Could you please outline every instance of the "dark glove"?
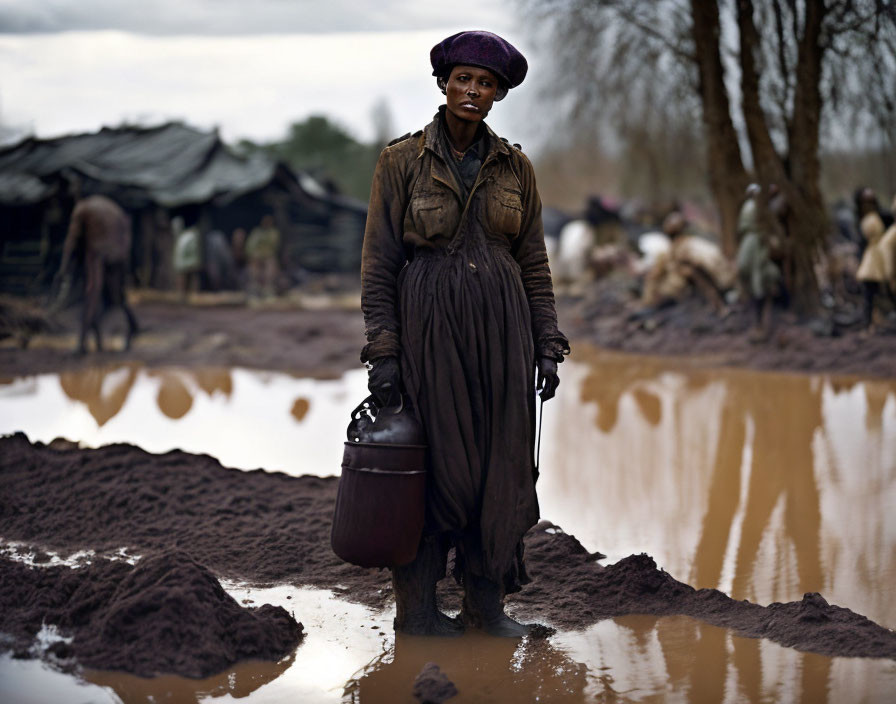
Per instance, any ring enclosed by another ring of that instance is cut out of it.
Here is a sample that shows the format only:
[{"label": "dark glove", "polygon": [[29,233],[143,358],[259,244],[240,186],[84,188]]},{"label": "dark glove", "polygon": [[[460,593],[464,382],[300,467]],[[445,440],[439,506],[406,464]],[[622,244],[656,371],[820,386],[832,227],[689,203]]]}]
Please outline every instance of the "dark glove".
[{"label": "dark glove", "polygon": [[540,389],[540,397],[544,402],[554,397],[559,382],[557,362],[550,358],[546,357],[539,357],[537,364],[537,389]]},{"label": "dark glove", "polygon": [[399,361],[394,355],[371,360],[372,367],[368,373],[368,387],[379,409],[398,405],[400,399],[401,379]]}]

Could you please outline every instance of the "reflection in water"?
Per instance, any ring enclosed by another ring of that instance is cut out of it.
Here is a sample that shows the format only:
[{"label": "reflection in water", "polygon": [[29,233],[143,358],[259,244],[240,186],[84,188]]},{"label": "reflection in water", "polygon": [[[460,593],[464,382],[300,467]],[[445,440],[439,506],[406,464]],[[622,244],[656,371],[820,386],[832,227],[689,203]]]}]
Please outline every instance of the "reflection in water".
[{"label": "reflection in water", "polygon": [[150,452],[165,452],[175,449],[216,456],[224,465],[246,469],[264,468],[298,474],[332,475],[340,471],[344,430],[352,408],[366,395],[366,370],[360,369],[333,380],[298,378],[285,374],[237,369],[140,368],[120,366],[74,372],[59,376],[50,374],[24,378],[0,389],[0,433],[23,431],[33,440],[47,442],[62,436],[92,447],[118,442],[133,443]]},{"label": "reflection in water", "polygon": [[601,622],[580,633],[562,633],[551,639],[555,648],[564,652],[566,658],[584,663],[588,670],[588,684],[582,701],[620,702],[641,701],[668,701],[702,703],[740,703],[791,702],[795,704],[837,704],[844,701],[885,702],[896,685],[896,668],[891,662],[871,659],[831,658],[792,650],[768,641],[740,638],[725,629],[707,625],[683,616],[662,617],[633,615]]},{"label": "reflection in water", "polygon": [[[610,561],[645,550],[677,578],[763,603],[793,600],[812,590],[892,628],[896,624],[896,383],[728,370],[672,369],[668,362],[598,353],[578,344],[575,358],[565,363],[557,399],[546,406],[539,493],[542,515],[578,537],[589,550],[602,550]],[[493,697],[508,691],[507,701],[582,701],[802,702],[883,701],[896,687],[896,667],[892,662],[830,658],[802,653],[681,618],[630,617],[596,624],[582,633],[563,633],[521,651],[471,635],[445,643],[399,639],[393,650],[387,617],[362,610],[333,626],[336,609],[330,601],[317,608],[317,630],[304,607],[296,613],[310,634],[286,672],[249,699],[287,698],[296,692],[317,692],[319,701],[341,701],[345,680],[345,701],[400,701],[427,660],[437,662],[462,691],[455,701],[502,701]],[[141,370],[120,366],[68,375],[35,377],[0,387],[0,433],[21,430],[44,442],[61,435],[92,445],[129,440],[157,453],[174,447],[217,455],[225,465],[327,475],[338,473],[348,412],[367,392],[363,369],[337,380],[323,381],[237,370]],[[332,648],[315,654],[313,643]]]},{"label": "reflection in water", "polygon": [[[138,377],[139,366],[134,364],[119,364],[110,366],[60,373],[59,378],[60,386],[69,399],[85,404],[100,428],[121,412]],[[234,389],[229,369],[206,368],[198,370],[164,370],[143,372],[147,377],[159,379],[156,401],[159,410],[167,417],[176,420],[184,417],[191,409],[196,388],[202,389],[210,398],[219,392],[228,398]]]},{"label": "reflection in water", "polygon": [[587,680],[587,667],[572,660],[545,640],[523,640],[493,638],[478,632],[470,632],[459,638],[432,638],[396,635],[393,649],[379,656],[366,666],[359,677],[347,683],[342,701],[363,704],[412,704],[416,701],[412,694],[414,680],[428,662],[435,662],[449,679],[453,681],[459,692],[458,701],[485,701],[497,704],[521,702],[583,702]]},{"label": "reflection in water", "polygon": [[[193,397],[186,385],[178,373],[162,372],[158,374],[160,382],[156,399],[159,410],[167,417],[176,420],[181,418],[188,413],[193,403]],[[154,372],[149,375],[155,376]]]},{"label": "reflection in water", "polygon": [[295,400],[291,409],[291,415],[299,422],[303,421],[310,407],[310,402],[308,399],[299,397]]},{"label": "reflection in water", "polygon": [[98,425],[102,426],[120,412],[125,403],[137,377],[137,366],[121,364],[115,366],[72,372],[64,372],[59,375],[59,383],[62,389],[69,398],[84,403]]},{"label": "reflection in water", "polygon": [[232,376],[228,368],[200,368],[191,372],[199,387],[210,397],[219,392],[229,399],[233,391],[233,385]]},{"label": "reflection in water", "polygon": [[745,472],[746,494],[730,594],[735,599],[759,600],[754,570],[764,538],[769,540],[765,549],[774,553],[775,571],[770,575],[760,575],[772,578],[771,592],[774,596],[824,590],[819,547],[820,517],[819,492],[815,481],[812,440],[821,423],[821,385],[809,377],[788,376],[775,379],[777,393],[773,395],[757,383],[730,384],[721,409],[720,428],[702,533],[697,549],[693,572],[695,586],[719,586],[722,581],[722,567],[731,532],[741,501],[741,473]]},{"label": "reflection in water", "polygon": [[612,560],[646,550],[670,573],[698,587],[717,587],[736,598],[766,603],[799,599],[806,592],[819,591],[832,602],[852,608],[887,626],[896,625],[896,602],[890,585],[896,583],[896,430],[896,380],[843,381],[819,376],[775,374],[733,370],[671,369],[666,361],[590,352],[579,345],[580,359],[566,368],[557,401],[546,411],[539,495],[543,517],[556,521],[592,550],[599,549]]},{"label": "reflection in water", "polygon": [[120,672],[87,670],[82,674],[87,682],[112,689],[123,702],[165,702],[190,704],[227,695],[233,698],[243,698],[282,675],[293,664],[295,657],[294,653],[278,662],[254,661],[240,663],[228,671],[205,679],[190,679],[171,675],[145,678]]}]

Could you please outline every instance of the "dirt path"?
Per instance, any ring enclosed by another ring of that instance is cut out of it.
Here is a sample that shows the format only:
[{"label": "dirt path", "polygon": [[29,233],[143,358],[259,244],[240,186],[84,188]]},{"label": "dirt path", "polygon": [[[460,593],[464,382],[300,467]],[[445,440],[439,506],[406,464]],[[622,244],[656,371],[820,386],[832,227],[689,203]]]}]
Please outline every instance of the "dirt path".
[{"label": "dirt path", "polygon": [[[333,377],[360,365],[359,354],[364,342],[364,325],[354,295],[346,295],[335,306],[310,309],[285,299],[257,308],[200,298],[200,305],[145,300],[134,305],[142,329],[130,352],[111,351],[79,357],[73,354],[78,326],[77,309],[48,319],[33,303],[18,299],[0,299],[0,369],[5,377],[61,371],[122,361],[139,361],[151,366],[234,366],[289,372],[308,376]],[[777,325],[768,340],[757,344],[749,341],[750,313],[733,307],[723,318],[695,299],[648,315],[635,315],[631,297],[613,287],[596,287],[584,298],[558,298],[558,313],[562,329],[574,342],[584,340],[601,347],[631,353],[678,357],[690,364],[702,366],[733,366],[782,371],[821,372],[880,377],[896,377],[896,328],[867,337],[852,326],[823,329],[819,321],[800,322],[791,314],[778,314]],[[110,351],[120,349],[124,322],[113,313],[105,324]],[[21,332],[31,330],[28,349],[20,348]],[[314,306],[326,305],[326,298],[317,298]]]},{"label": "dirt path", "polygon": [[323,378],[339,376],[348,369],[360,366],[359,355],[364,342],[362,315],[354,308],[303,309],[285,301],[261,307],[238,305],[188,305],[179,303],[151,302],[138,303],[134,306],[141,330],[129,352],[121,352],[123,320],[113,313],[103,325],[109,351],[78,356],[73,353],[78,327],[77,311],[72,309],[48,319],[25,301],[0,299],[0,327],[8,331],[14,326],[12,306],[16,307],[19,319],[23,318],[22,307],[40,324],[38,332],[31,337],[27,349],[20,348],[20,339],[12,334],[0,341],[0,369],[6,377],[70,370],[123,361],[136,361],[152,366],[186,366],[241,367],[282,371]]}]

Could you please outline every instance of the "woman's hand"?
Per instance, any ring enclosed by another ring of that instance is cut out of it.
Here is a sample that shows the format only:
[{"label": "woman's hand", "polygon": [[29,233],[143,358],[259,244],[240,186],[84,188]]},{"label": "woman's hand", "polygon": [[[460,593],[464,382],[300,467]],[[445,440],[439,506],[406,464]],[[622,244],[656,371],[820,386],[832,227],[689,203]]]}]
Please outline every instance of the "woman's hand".
[{"label": "woman's hand", "polygon": [[400,395],[401,383],[400,367],[398,358],[393,355],[372,360],[372,367],[368,373],[368,388],[379,408],[385,408],[398,404]]},{"label": "woman's hand", "polygon": [[540,391],[540,397],[544,402],[554,397],[559,382],[557,362],[550,358],[546,357],[539,357],[537,364],[537,387]]}]

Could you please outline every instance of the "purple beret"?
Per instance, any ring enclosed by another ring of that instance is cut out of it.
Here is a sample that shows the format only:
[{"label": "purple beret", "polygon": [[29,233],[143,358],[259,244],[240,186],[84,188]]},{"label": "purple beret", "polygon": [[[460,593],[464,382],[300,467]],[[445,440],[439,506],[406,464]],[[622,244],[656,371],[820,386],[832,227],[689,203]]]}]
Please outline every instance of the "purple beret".
[{"label": "purple beret", "polygon": [[527,61],[519,51],[508,42],[499,36],[488,31],[466,31],[449,36],[431,49],[430,56],[434,76],[446,75],[454,65],[471,65],[483,67],[493,72],[506,83],[508,88],[516,87],[524,80],[528,67]]}]

